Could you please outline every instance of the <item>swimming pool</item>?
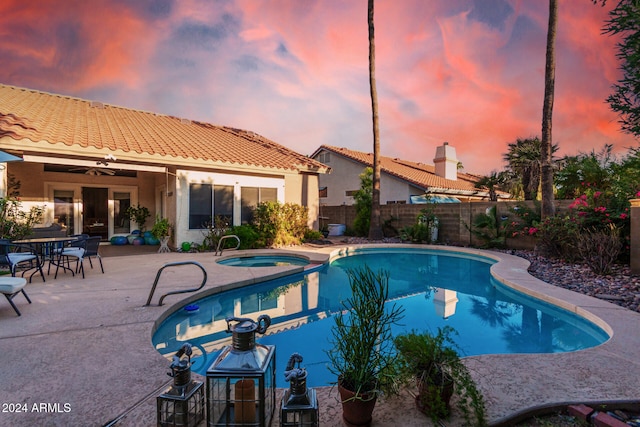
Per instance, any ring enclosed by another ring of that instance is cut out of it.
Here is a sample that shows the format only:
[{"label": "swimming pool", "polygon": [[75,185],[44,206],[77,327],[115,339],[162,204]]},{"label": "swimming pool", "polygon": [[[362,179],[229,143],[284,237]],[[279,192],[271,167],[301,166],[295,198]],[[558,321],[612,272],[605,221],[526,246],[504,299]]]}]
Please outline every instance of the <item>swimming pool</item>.
[{"label": "swimming pool", "polygon": [[217,261],[219,264],[231,266],[250,267],[261,267],[284,266],[305,266],[309,264],[309,260],[301,257],[284,255],[258,255],[254,256],[243,256],[227,258]]},{"label": "swimming pool", "polygon": [[[256,318],[260,314],[268,314],[273,320],[266,336],[256,336],[259,343],[276,345],[276,365],[280,370],[294,351],[302,354],[308,373],[308,386],[324,386],[336,380],[326,369],[329,332],[333,324],[332,314],[341,309],[341,301],[347,298],[350,290],[345,270],[366,263],[375,270],[382,268],[389,271],[392,300],[405,308],[404,325],[394,329],[394,333],[412,329],[434,329],[446,325],[453,326],[459,333],[457,341],[466,355],[517,353],[550,353],[574,351],[599,345],[609,338],[606,332],[587,320],[555,306],[527,296],[500,283],[491,277],[490,268],[495,261],[485,257],[447,251],[383,248],[344,252],[327,265],[302,273],[214,295],[198,301],[199,311],[191,314],[179,309],[160,324],[153,337],[154,347],[168,358],[186,341],[194,345],[193,371],[204,374],[222,348],[230,343],[231,337],[226,331],[225,318],[231,316]],[[277,375],[278,387],[288,387],[283,375]]]}]

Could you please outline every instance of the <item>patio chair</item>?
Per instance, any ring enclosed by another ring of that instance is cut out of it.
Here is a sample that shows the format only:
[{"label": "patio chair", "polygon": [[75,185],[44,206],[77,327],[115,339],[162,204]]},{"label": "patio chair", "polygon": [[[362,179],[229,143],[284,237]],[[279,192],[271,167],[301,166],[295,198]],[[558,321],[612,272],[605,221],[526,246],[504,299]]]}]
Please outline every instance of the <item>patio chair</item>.
[{"label": "patio chair", "polygon": [[19,317],[21,313],[13,301],[13,298],[20,293],[22,293],[30,304],[32,303],[30,299],[24,290],[24,288],[27,282],[25,278],[7,277],[0,277],[0,293],[4,294],[7,299],[12,307]]},{"label": "patio chair", "polygon": [[90,236],[86,241],[85,251],[84,256],[89,260],[91,268],[93,269],[92,261],[92,257],[96,257],[100,264],[101,271],[104,275],[104,270],[101,257],[99,253],[99,249],[102,238],[101,236]]},{"label": "patio chair", "polygon": [[25,268],[22,272],[22,277],[24,277],[25,273],[32,269],[36,269],[29,277],[29,281],[30,283],[34,274],[40,273],[44,283],[46,280],[42,270],[42,264],[41,259],[36,250],[30,246],[11,243],[11,241],[7,239],[0,239],[0,265],[9,267],[12,277],[15,277],[18,268]]},{"label": "patio chair", "polygon": [[[57,275],[61,266],[65,270],[67,269],[76,274],[81,270],[84,279],[83,261],[86,244],[86,239],[77,239],[61,249],[58,254],[58,260],[56,263],[56,272],[54,278],[57,279]],[[71,261],[75,260],[76,265],[74,269],[71,268]]]},{"label": "patio chair", "polygon": [[[102,272],[104,274],[101,258],[98,252],[99,245],[101,240],[101,236],[92,236],[87,238],[81,238],[71,243],[63,248],[60,254],[60,259],[59,264],[64,264],[65,262],[70,269],[71,262],[75,260],[76,264],[75,273],[81,272],[83,278],[85,278],[83,258],[88,258],[92,269],[93,267],[91,257],[96,256],[99,260]],[[56,277],[57,275],[58,267],[56,270]]]}]

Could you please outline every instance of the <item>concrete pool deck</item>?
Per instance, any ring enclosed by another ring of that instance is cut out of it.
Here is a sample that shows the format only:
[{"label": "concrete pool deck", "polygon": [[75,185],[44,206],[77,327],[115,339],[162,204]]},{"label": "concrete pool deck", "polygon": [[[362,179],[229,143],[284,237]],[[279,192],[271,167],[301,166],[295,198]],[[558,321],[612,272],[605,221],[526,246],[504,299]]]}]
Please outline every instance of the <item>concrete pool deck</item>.
[{"label": "concrete pool deck", "polygon": [[[193,266],[165,269],[151,306],[144,306],[158,269],[168,262],[197,261],[207,270],[208,280],[204,290],[228,288],[235,283],[248,284],[256,282],[264,275],[280,275],[296,271],[301,267],[279,267],[249,268],[218,265],[212,253],[170,253],[103,257],[105,275],[85,264],[86,278],[48,275],[44,284],[38,276],[25,288],[33,303],[29,305],[22,295],[13,299],[23,314],[19,318],[4,298],[0,300],[0,353],[3,359],[0,374],[0,425],[23,426],[151,426],[156,424],[155,398],[170,381],[166,374],[170,363],[151,346],[151,335],[155,322],[186,295],[169,296],[161,308],[156,305],[160,295],[180,287],[197,287],[203,274]],[[640,400],[638,381],[640,377],[640,314],[610,303],[549,285],[527,275],[527,260],[491,251],[490,256],[504,260],[491,268],[500,280],[553,302],[563,301],[565,307],[589,318],[611,333],[612,338],[601,346],[573,353],[542,355],[491,355],[466,358],[486,399],[489,422],[495,425],[512,423],[515,416],[537,409],[575,403],[606,403],[635,402]],[[430,421],[415,409],[411,399],[392,398],[379,401],[375,409],[373,426],[426,426]],[[340,405],[335,388],[318,389],[322,426],[342,426]],[[325,261],[329,253],[342,248],[338,245],[317,248],[305,247],[267,252],[294,252],[307,255],[315,262]],[[436,247],[472,253],[488,253],[472,249]],[[460,421],[454,417],[446,425],[460,425]],[[370,248],[400,245],[365,245]],[[229,252],[224,255],[236,255],[241,252]]]}]

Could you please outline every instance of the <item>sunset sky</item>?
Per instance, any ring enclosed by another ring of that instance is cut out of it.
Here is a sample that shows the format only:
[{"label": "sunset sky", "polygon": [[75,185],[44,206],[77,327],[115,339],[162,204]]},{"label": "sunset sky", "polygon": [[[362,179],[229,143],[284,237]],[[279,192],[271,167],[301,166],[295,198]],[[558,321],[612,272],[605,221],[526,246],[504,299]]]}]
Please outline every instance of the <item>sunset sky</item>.
[{"label": "sunset sky", "polygon": [[[323,143],[368,152],[373,145],[368,67],[367,0],[38,0],[0,0],[0,83],[35,89],[253,131],[308,156]],[[483,174],[502,169],[507,144],[521,138],[541,135],[548,0],[375,0],[376,64],[382,155],[432,164],[436,146],[446,140],[455,147],[466,172]],[[560,147],[559,155],[597,150],[609,142],[620,152],[639,145],[636,139],[620,131],[616,116],[605,101],[620,76],[614,38],[600,34],[614,0],[605,8],[594,6],[590,0],[560,0],[556,48],[557,58],[553,139]]]}]

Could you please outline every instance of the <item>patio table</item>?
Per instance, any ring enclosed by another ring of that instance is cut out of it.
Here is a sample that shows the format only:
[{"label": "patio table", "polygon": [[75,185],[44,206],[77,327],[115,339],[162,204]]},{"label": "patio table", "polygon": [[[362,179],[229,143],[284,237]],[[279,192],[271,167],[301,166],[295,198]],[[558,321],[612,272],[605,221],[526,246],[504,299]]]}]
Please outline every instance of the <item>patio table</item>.
[{"label": "patio table", "polygon": [[66,267],[62,262],[62,250],[66,244],[79,240],[78,236],[68,236],[64,237],[48,237],[24,239],[12,241],[12,243],[27,245],[33,248],[39,253],[43,264],[47,261],[49,261],[49,267],[46,274],[50,274],[51,265],[53,265],[57,268],[61,267],[64,271],[68,270],[75,276],[75,272],[70,267]]}]

